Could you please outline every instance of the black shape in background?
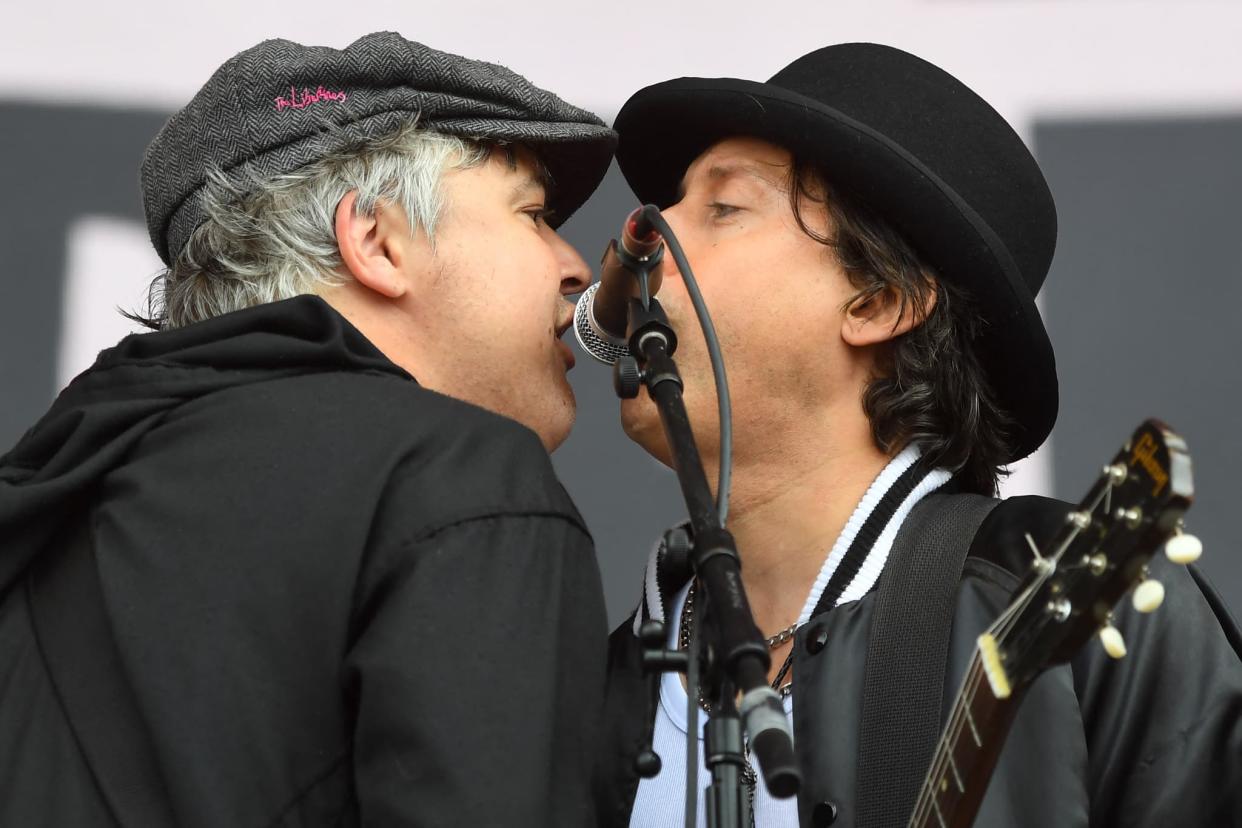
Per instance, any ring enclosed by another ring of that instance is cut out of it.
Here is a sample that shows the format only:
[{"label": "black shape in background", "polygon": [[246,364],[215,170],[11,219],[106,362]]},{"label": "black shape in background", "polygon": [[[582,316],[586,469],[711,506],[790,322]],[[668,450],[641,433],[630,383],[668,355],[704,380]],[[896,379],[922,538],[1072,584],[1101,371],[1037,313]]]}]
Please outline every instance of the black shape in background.
[{"label": "black shape in background", "polygon": [[1056,496],[1075,502],[1140,420],[1151,415],[1162,419],[1186,439],[1194,465],[1196,496],[1185,522],[1204,542],[1203,568],[1236,614],[1242,606],[1242,561],[1236,503],[1242,459],[1242,373],[1237,364],[1242,352],[1242,247],[1238,243],[1242,217],[1237,198],[1242,187],[1242,117],[1221,118],[1040,122],[1035,129],[1035,148],[1057,202],[1060,221],[1058,249],[1044,293],[1045,316],[1057,356],[1061,393],[1060,415],[1051,441]]},{"label": "black shape in background", "polygon": [[[144,226],[137,175],[143,150],[167,118],[169,113],[79,106],[0,102],[0,189],[6,196],[0,204],[0,249],[5,269],[0,278],[0,387],[4,402],[0,407],[0,452],[6,451],[41,416],[56,393],[57,360],[61,335],[68,231],[73,222],[88,214],[135,220]],[[91,278],[108,279],[112,274],[96,271]],[[99,308],[100,313],[115,312],[113,308]]]}]

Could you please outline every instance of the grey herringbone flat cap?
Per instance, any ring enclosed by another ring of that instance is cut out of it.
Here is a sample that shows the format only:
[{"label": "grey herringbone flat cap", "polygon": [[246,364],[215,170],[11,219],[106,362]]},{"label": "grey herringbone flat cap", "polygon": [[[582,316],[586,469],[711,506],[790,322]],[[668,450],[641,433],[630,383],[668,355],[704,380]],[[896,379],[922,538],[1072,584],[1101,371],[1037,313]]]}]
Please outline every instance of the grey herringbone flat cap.
[{"label": "grey herringbone flat cap", "polygon": [[364,36],[342,50],[306,46],[285,40],[268,40],[239,54],[222,65],[185,108],[173,115],[148,147],[141,168],[141,186],[150,238],[164,262],[169,265],[203,219],[201,192],[208,170],[215,167],[244,189],[253,181],[288,172],[363,140],[388,133],[416,117],[421,127],[460,136],[520,143],[535,147],[555,182],[549,207],[556,211],[554,222],[563,221],[593,193],[607,169],[617,138],[594,114],[570,105],[504,67],[444,53],[389,32]]}]

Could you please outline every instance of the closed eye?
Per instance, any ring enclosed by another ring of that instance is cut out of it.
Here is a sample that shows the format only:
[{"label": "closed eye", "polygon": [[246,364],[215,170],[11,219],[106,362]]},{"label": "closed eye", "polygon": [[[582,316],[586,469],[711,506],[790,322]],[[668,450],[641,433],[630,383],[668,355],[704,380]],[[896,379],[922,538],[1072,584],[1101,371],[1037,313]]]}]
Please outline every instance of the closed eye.
[{"label": "closed eye", "polygon": [[719,202],[712,202],[707,205],[713,218],[723,218],[739,212],[742,208],[732,205]]},{"label": "closed eye", "polygon": [[541,205],[525,209],[522,212],[529,216],[536,225],[543,223],[547,223],[554,214],[556,212]]}]

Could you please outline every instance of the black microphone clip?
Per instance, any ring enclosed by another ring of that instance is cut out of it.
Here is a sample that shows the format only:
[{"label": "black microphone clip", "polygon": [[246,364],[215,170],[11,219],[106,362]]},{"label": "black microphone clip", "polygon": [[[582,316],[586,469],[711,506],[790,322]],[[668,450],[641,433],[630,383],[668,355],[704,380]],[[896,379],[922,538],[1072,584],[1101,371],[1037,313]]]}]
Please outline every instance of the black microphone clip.
[{"label": "black microphone clip", "polygon": [[[623,226],[620,241],[612,240],[605,254],[602,269],[607,266],[610,253],[616,256],[617,262],[637,280],[639,298],[644,309],[649,309],[652,296],[658,291],[662,280],[660,267],[664,256],[664,240],[650,220],[643,206],[630,213]],[[600,319],[613,334],[625,330],[625,320]]]},{"label": "black microphone clip", "polygon": [[[634,276],[638,283],[639,289],[639,299],[645,307],[649,307],[651,299],[655,291],[651,289],[651,277],[663,260],[664,246],[662,242],[655,248],[654,252],[640,257],[632,254],[627,250],[624,242],[619,245],[615,239],[611,241],[612,250],[621,265]],[[655,287],[658,289],[658,280]]]}]

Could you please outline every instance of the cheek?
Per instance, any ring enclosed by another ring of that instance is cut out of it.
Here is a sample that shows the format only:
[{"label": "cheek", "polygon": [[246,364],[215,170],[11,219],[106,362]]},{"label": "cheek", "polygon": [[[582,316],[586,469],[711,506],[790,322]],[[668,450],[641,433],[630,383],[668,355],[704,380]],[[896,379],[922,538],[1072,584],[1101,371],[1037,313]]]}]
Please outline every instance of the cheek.
[{"label": "cheek", "polygon": [[550,248],[529,234],[511,233],[502,235],[494,234],[480,245],[481,249],[475,259],[472,278],[476,280],[476,291],[490,307],[492,314],[505,320],[506,327],[532,328],[538,326],[550,329],[554,326],[556,302],[559,298],[559,269],[557,260]]}]

